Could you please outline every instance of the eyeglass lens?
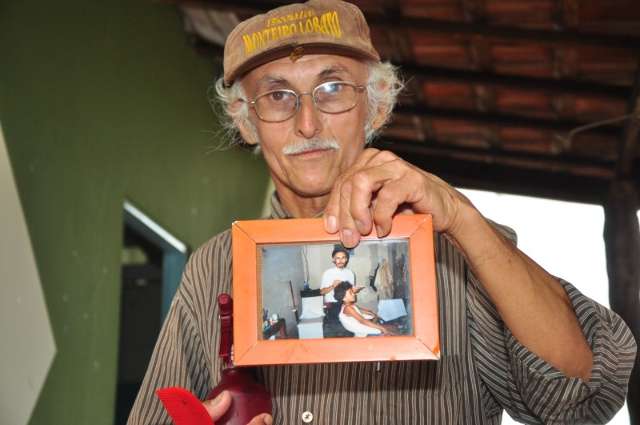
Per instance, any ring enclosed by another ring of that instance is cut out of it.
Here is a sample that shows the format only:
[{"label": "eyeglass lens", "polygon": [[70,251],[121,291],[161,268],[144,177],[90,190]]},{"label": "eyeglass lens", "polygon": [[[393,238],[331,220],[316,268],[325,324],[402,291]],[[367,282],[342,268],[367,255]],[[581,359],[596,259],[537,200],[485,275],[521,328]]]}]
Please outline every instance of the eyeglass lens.
[{"label": "eyeglass lens", "polygon": [[[270,122],[277,122],[286,120],[292,117],[296,112],[299,106],[299,97],[308,93],[297,94],[292,90],[284,89],[270,91],[258,96],[253,103],[257,114],[262,120]],[[352,83],[344,82],[326,82],[316,87],[311,94],[316,107],[321,111],[327,113],[339,113],[344,112],[354,107],[357,101],[357,92],[359,88]]]}]

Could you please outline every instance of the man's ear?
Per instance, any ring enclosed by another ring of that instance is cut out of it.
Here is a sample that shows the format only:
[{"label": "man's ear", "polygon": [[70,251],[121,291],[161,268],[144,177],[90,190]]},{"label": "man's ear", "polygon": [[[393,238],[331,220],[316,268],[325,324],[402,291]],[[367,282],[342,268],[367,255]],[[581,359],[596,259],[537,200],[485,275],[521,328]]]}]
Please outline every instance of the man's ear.
[{"label": "man's ear", "polygon": [[[378,102],[377,109],[374,113],[374,117],[371,121],[371,127],[373,131],[377,130],[385,124],[388,120],[390,116],[391,111],[391,107],[388,103]],[[388,91],[390,88],[384,80],[377,82],[375,90],[382,91]]]},{"label": "man's ear", "polygon": [[374,117],[371,123],[372,130],[377,130],[387,122],[389,118],[390,112],[390,108],[388,104],[380,103],[378,107]]},{"label": "man's ear", "polygon": [[236,113],[240,108],[247,107],[245,102],[239,99],[232,103],[229,107],[229,111],[234,120],[234,123],[238,130],[244,142],[250,145],[257,145],[259,141],[258,138],[255,127],[249,120],[248,114],[238,114]]}]

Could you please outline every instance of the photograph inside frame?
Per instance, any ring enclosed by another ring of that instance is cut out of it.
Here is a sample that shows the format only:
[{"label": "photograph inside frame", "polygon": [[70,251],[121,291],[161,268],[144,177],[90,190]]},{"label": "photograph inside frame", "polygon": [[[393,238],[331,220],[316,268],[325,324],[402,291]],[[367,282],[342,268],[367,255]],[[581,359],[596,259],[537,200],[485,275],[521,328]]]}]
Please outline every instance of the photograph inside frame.
[{"label": "photograph inside frame", "polygon": [[356,248],[348,249],[339,244],[325,243],[258,245],[262,309],[261,322],[262,340],[285,339],[308,339],[413,335],[408,239],[377,241],[362,241]]}]

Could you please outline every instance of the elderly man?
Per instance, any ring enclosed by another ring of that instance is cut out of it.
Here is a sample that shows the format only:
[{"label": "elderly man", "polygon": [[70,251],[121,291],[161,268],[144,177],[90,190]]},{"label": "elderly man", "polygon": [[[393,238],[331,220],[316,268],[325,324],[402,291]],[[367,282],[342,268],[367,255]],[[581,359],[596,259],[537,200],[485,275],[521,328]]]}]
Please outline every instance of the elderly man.
[{"label": "elderly man", "polygon": [[[505,409],[518,420],[529,423],[604,423],[622,406],[636,345],[620,317],[582,295],[570,284],[552,276],[516,248],[513,233],[486,220],[463,195],[437,177],[407,163],[390,153],[366,148],[367,143],[388,119],[400,87],[393,66],[381,62],[370,40],[368,26],[357,7],[337,0],[312,0],[307,3],[285,6],[240,23],[229,36],[225,47],[224,76],[217,87],[231,121],[246,143],[259,146],[277,190],[273,197],[273,218],[324,216],[326,232],[337,234],[347,248],[357,245],[361,236],[374,231],[379,237],[389,234],[394,214],[401,212],[432,213],[435,235],[442,355],[440,361],[326,364],[258,368],[258,375],[272,393],[276,424],[295,424],[305,421],[320,424],[498,424]],[[228,230],[212,239],[192,255],[152,358],[128,424],[170,423],[154,393],[155,388],[179,384],[202,397],[219,380],[221,364],[217,358],[216,295],[231,290],[231,244]],[[230,405],[229,397],[225,395],[206,405],[215,419]],[[252,423],[271,423],[272,417],[260,415]]]}]

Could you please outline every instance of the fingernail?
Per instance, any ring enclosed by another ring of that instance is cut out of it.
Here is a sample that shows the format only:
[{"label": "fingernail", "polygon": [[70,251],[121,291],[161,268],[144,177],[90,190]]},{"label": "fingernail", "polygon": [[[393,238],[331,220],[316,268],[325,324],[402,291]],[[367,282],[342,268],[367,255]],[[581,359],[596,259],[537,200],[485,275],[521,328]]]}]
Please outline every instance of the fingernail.
[{"label": "fingernail", "polygon": [[273,421],[272,417],[269,415],[268,415],[264,417],[264,424],[267,425],[272,425]]},{"label": "fingernail", "polygon": [[358,230],[362,233],[365,229],[364,223],[359,220],[355,220],[355,223]]},{"label": "fingernail", "polygon": [[337,230],[337,221],[336,217],[332,215],[328,215],[326,218],[326,225],[327,231],[331,233],[335,233]]},{"label": "fingernail", "polygon": [[378,237],[381,237],[382,233],[382,228],[380,226],[376,226],[376,232]]},{"label": "fingernail", "polygon": [[344,243],[350,243],[351,240],[353,236],[353,232],[349,229],[343,229],[341,233],[342,233],[342,239]]}]

